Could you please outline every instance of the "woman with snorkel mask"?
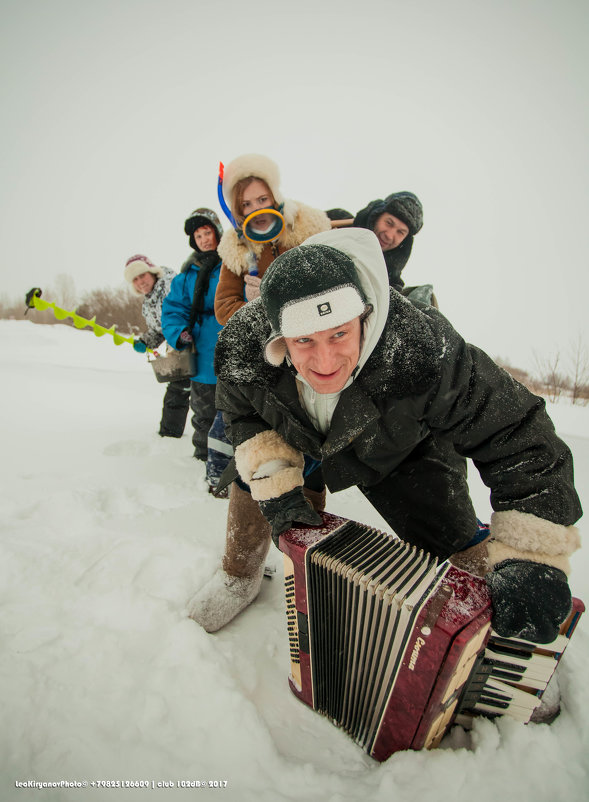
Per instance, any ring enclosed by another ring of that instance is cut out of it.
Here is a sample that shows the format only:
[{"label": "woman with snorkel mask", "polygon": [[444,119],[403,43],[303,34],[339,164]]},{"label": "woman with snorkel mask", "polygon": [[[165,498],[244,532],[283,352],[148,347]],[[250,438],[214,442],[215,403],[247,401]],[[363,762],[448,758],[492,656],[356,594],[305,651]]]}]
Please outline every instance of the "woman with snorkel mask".
[{"label": "woman with snorkel mask", "polygon": [[[219,176],[219,202],[234,227],[224,233],[217,250],[223,262],[215,298],[215,317],[223,326],[235,312],[259,294],[259,283],[267,268],[278,255],[299,245],[311,235],[331,229],[330,220],[324,212],[284,198],[279,190],[279,172],[276,164],[265,156],[249,154],[233,160]],[[221,565],[210,580],[193,596],[188,605],[189,615],[209,632],[218,630],[249,604],[258,595],[264,573],[265,558],[270,542],[270,528],[248,486],[241,481],[234,466],[230,462],[219,483],[232,482],[230,486],[225,549]],[[324,509],[326,491],[319,463],[311,460],[304,481],[305,496],[319,509]]]},{"label": "woman with snorkel mask", "polygon": [[219,201],[234,227],[224,233],[218,248],[223,264],[215,298],[215,316],[222,326],[239,308],[259,294],[259,283],[266,269],[278,255],[300,244],[311,235],[331,229],[331,223],[325,212],[283,197],[280,191],[280,177],[277,165],[270,158],[257,154],[245,154],[233,160],[223,169],[222,164],[219,179]]}]

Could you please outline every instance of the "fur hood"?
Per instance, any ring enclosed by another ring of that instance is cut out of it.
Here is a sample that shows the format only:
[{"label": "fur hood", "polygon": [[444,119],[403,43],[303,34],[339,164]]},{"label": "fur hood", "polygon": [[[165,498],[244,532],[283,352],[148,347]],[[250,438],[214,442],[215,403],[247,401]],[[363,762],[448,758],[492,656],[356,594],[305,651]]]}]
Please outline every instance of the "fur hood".
[{"label": "fur hood", "polygon": [[[331,226],[330,220],[323,211],[310,207],[300,202],[286,199],[281,212],[285,220],[285,229],[277,242],[281,250],[288,250],[299,245],[306,239],[314,234],[330,230]],[[218,253],[225,266],[236,275],[240,276],[248,273],[250,251],[258,258],[268,243],[254,243],[247,240],[233,228],[225,232],[218,247]]]},{"label": "fur hood", "polygon": [[284,199],[280,190],[280,172],[276,163],[268,157],[261,154],[249,153],[233,159],[224,169],[224,175],[222,183],[223,195],[227,204],[231,206],[231,195],[236,184],[241,180],[251,177],[258,178],[264,181],[270,189],[277,204],[284,204]]}]

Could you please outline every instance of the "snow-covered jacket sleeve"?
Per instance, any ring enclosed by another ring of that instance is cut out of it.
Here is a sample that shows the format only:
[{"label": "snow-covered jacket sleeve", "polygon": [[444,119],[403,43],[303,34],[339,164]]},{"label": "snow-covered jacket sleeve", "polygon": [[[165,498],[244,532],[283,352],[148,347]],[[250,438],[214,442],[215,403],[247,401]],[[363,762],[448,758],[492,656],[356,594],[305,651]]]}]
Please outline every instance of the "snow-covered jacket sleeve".
[{"label": "snow-covered jacket sleeve", "polygon": [[[197,271],[190,268],[187,272],[178,275],[172,280],[169,293],[165,297],[162,307],[162,328],[165,339],[173,348],[177,348],[180,333],[189,325]],[[192,331],[193,338],[196,342],[199,330],[199,325],[196,321]]]},{"label": "snow-covered jacket sleeve", "polygon": [[[515,380],[477,347],[466,343],[443,317],[439,316],[442,324],[439,328],[439,356],[441,367],[438,384],[426,395],[425,419],[430,428],[450,438],[459,454],[472,459],[484,483],[490,488],[492,508],[497,512],[511,510],[531,514],[564,526],[572,525],[583,513],[574,487],[572,454],[567,446],[556,434],[553,424],[546,411],[544,401]],[[437,313],[433,309],[429,314],[435,317]]]}]

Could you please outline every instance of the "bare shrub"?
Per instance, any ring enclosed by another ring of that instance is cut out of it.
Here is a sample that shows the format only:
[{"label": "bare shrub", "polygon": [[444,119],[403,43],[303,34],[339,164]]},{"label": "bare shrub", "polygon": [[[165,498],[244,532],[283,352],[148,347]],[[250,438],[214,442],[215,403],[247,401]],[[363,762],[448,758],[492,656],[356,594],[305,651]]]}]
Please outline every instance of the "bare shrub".
[{"label": "bare shrub", "polygon": [[579,334],[576,341],[571,344],[570,355],[570,363],[572,371],[572,375],[570,384],[571,403],[586,405],[589,401],[589,353]]},{"label": "bare shrub", "polygon": [[534,351],[534,361],[537,374],[543,389],[542,394],[546,396],[552,403],[556,402],[561,395],[563,391],[569,388],[570,382],[559,368],[561,357],[559,352],[547,355],[541,355]]},{"label": "bare shrub", "polygon": [[113,325],[121,332],[131,334],[137,334],[145,329],[145,322],[141,310],[142,302],[140,297],[136,296],[126,287],[116,289],[106,288],[92,290],[86,294],[77,310],[78,314],[89,319],[94,317],[99,325],[109,328]]},{"label": "bare shrub", "polygon": [[54,286],[49,289],[48,296],[59,306],[70,311],[74,309],[77,301],[77,295],[74,280],[70,274],[62,273],[57,275]]},{"label": "bare shrub", "polygon": [[539,360],[536,356],[537,368],[536,366],[537,375],[513,366],[505,358],[496,357],[494,361],[515,379],[536,395],[543,396],[554,402],[564,392],[569,394],[572,383],[569,378],[560,374],[557,369],[559,356],[544,360]]},{"label": "bare shrub", "polygon": [[26,308],[24,294],[21,302],[9,298],[7,294],[3,293],[0,297],[0,319],[6,319],[19,320],[24,319]]}]

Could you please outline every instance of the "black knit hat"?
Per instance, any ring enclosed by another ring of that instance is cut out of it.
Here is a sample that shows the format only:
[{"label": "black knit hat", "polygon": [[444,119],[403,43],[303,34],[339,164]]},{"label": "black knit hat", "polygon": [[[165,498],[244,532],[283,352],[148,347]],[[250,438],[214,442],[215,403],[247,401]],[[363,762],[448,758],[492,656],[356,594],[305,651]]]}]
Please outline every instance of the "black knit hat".
[{"label": "black knit hat", "polygon": [[356,214],[354,225],[373,230],[378,219],[383,213],[387,212],[398,218],[408,226],[410,236],[416,235],[423,225],[423,207],[415,194],[407,191],[401,191],[387,196],[384,200],[380,199],[371,202]]},{"label": "black knit hat", "polygon": [[185,221],[184,226],[185,233],[189,238],[190,246],[197,252],[201,252],[194,240],[194,232],[199,228],[205,226],[212,226],[216,233],[218,243],[223,235],[223,230],[217,214],[211,209],[205,207],[201,207],[194,210]]},{"label": "black knit hat", "polygon": [[295,247],[276,258],[264,275],[260,287],[261,298],[272,328],[271,334],[265,345],[265,356],[268,362],[276,366],[282,364],[286,351],[282,337],[295,337],[326,330],[343,324],[364,313],[367,307],[366,298],[355,265],[351,258],[338,249],[320,244],[313,244]]},{"label": "black knit hat", "polygon": [[410,235],[416,235],[422,227],[423,223],[423,208],[421,203],[415,194],[407,191],[403,191],[391,194],[384,199],[384,205],[383,212],[387,212],[398,218],[408,226]]}]

